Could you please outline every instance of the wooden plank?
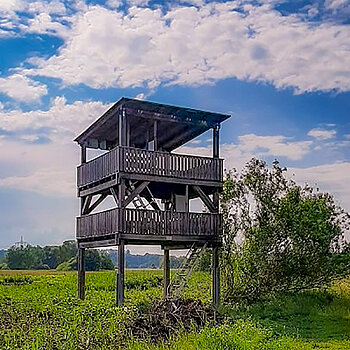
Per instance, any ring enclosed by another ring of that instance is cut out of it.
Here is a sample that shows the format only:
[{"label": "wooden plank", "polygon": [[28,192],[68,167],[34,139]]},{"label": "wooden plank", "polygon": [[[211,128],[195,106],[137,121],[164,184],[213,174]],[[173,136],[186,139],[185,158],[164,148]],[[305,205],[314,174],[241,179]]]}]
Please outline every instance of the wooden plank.
[{"label": "wooden plank", "polygon": [[113,179],[107,182],[90,188],[83,190],[78,190],[78,196],[81,197],[94,194],[98,194],[98,193],[118,184],[118,179]]},{"label": "wooden plank", "polygon": [[179,178],[173,177],[169,177],[153,175],[142,174],[132,173],[122,172],[124,173],[119,173],[120,178],[122,178],[134,180],[154,182],[171,183],[181,184],[186,185],[186,184],[191,185],[196,185],[221,188],[223,185],[223,181],[218,181],[194,179]]},{"label": "wooden plank", "polygon": [[119,306],[123,305],[124,301],[124,290],[125,282],[124,284],[125,272],[125,251],[124,242],[122,239],[118,247],[118,269],[116,281],[117,281],[117,288],[116,293],[117,305]]},{"label": "wooden plank", "polygon": [[98,205],[102,203],[102,202],[107,196],[107,194],[101,194],[99,198],[88,208],[87,207],[86,214],[87,214],[91,213]]},{"label": "wooden plank", "polygon": [[214,248],[213,246],[212,267],[212,293],[213,305],[216,310],[219,307],[220,303],[220,286],[219,265],[219,249],[216,245]]},{"label": "wooden plank", "polygon": [[170,280],[170,258],[169,249],[164,249],[163,262],[163,299],[166,299],[168,296]]},{"label": "wooden plank", "polygon": [[131,203],[133,199],[137,196],[148,186],[150,182],[148,181],[144,181],[134,189],[131,193],[122,203],[121,207],[125,208],[127,205]]},{"label": "wooden plank", "polygon": [[78,241],[78,247],[81,248],[96,248],[103,247],[114,246],[116,245],[116,241],[115,238],[111,238],[113,239],[109,239],[90,241]]},{"label": "wooden plank", "polygon": [[82,300],[84,300],[85,296],[85,249],[83,248],[79,248],[78,251],[78,279],[77,277],[78,284],[77,289],[78,287],[78,298]]},{"label": "wooden plank", "polygon": [[114,187],[111,187],[110,190],[115,202],[117,207],[119,207],[120,204],[119,201],[118,195]]},{"label": "wooden plank", "polygon": [[214,203],[204,192],[200,187],[200,186],[193,185],[192,187],[199,196],[200,198],[212,214],[218,212],[218,208]]}]

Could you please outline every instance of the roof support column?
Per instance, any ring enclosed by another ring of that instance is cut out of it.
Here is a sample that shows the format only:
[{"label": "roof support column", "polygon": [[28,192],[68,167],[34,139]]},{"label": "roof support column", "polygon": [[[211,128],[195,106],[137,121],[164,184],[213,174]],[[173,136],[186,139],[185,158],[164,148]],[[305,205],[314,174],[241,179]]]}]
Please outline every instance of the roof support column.
[{"label": "roof support column", "polygon": [[[213,247],[212,266],[212,293],[213,305],[216,310],[220,304],[220,280],[219,257],[219,249],[218,245]],[[216,125],[213,129],[213,158],[219,159],[219,133],[220,125]],[[217,212],[219,212],[219,192],[220,191],[216,190],[213,195],[213,205]]]}]

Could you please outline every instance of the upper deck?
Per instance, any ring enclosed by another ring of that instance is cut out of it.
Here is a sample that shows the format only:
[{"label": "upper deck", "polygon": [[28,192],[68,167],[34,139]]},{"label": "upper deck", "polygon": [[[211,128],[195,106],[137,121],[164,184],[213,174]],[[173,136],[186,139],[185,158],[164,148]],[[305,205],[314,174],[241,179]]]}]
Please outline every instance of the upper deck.
[{"label": "upper deck", "polygon": [[218,158],[194,156],[155,151],[150,151],[137,148],[119,146],[88,162],[77,167],[77,183],[78,189],[82,191],[114,180],[116,175],[137,180],[141,176],[143,180],[180,183],[178,182],[198,184],[202,183],[207,186],[220,186],[223,179],[223,160]]}]

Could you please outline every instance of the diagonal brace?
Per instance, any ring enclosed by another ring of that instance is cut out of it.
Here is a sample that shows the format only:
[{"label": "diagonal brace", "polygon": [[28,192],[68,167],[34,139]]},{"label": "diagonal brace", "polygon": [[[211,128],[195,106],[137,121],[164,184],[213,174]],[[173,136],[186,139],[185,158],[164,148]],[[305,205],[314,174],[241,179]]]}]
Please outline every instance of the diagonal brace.
[{"label": "diagonal brace", "polygon": [[111,187],[110,190],[115,202],[117,207],[119,207],[119,203],[118,194],[115,188],[113,187]]},{"label": "diagonal brace", "polygon": [[92,212],[107,196],[107,194],[103,193],[105,194],[101,194],[99,198],[88,208],[87,209],[85,214],[88,214]]},{"label": "diagonal brace", "polygon": [[195,185],[192,186],[192,187],[199,196],[200,198],[207,207],[211,213],[217,213],[218,209],[211,199],[209,198],[199,186]]},{"label": "diagonal brace", "polygon": [[81,214],[84,215],[88,213],[88,210],[92,200],[93,195],[89,195],[91,196],[83,197],[83,205],[81,210]]},{"label": "diagonal brace", "polygon": [[135,188],[134,189],[130,194],[122,203],[121,207],[125,208],[127,205],[131,203],[133,199],[137,196],[148,186],[150,182],[148,181],[143,181],[140,185]]}]

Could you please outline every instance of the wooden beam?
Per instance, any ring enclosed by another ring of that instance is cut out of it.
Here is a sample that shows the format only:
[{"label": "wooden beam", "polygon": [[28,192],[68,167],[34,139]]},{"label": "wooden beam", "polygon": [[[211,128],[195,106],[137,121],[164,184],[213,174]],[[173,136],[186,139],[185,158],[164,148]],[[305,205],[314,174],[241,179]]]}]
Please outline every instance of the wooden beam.
[{"label": "wooden beam", "polygon": [[105,194],[101,194],[99,198],[88,208],[85,214],[89,214],[90,213],[107,197],[107,194],[103,193]]},{"label": "wooden beam", "polygon": [[125,249],[124,242],[122,239],[118,247],[118,265],[117,280],[117,292],[116,290],[117,298],[117,305],[119,306],[123,305],[124,301],[124,286],[125,262]]},{"label": "wooden beam", "polygon": [[193,185],[192,187],[199,196],[211,213],[216,213],[218,212],[218,208],[204,192],[199,186]]},{"label": "wooden beam", "polygon": [[115,201],[117,207],[119,207],[119,200],[118,195],[115,188],[113,187],[111,187],[110,190],[113,197]]},{"label": "wooden beam", "polygon": [[[103,239],[91,241],[79,241],[78,243],[78,247],[81,248],[97,248],[104,247],[113,246],[117,245],[114,243],[116,242],[115,238],[111,238],[107,239]],[[110,236],[112,236],[111,234]]]},{"label": "wooden beam", "polygon": [[82,205],[81,214],[83,215],[88,214],[89,207],[91,203],[92,199],[93,196],[91,195],[87,196],[82,198]]},{"label": "wooden beam", "polygon": [[171,183],[187,185],[185,184],[194,185],[200,184],[202,186],[222,187],[223,185],[222,181],[206,180],[201,180],[181,178],[172,177],[168,177],[157,175],[151,175],[132,173],[119,173],[120,178],[130,179],[134,180],[154,182]]},{"label": "wooden beam", "polygon": [[153,132],[154,146],[154,151],[158,151],[158,121],[156,120],[154,120],[154,128]]},{"label": "wooden beam", "polygon": [[220,126],[219,124],[213,128],[213,158],[219,158],[219,134]]},{"label": "wooden beam", "polygon": [[86,144],[82,144],[81,147],[81,164],[87,163],[86,162],[87,159]]},{"label": "wooden beam", "polygon": [[165,299],[169,296],[168,294],[169,290],[170,278],[170,258],[169,249],[164,249],[163,269],[163,298]]},{"label": "wooden beam", "polygon": [[144,197],[152,207],[155,210],[161,210],[161,209],[156,201],[154,201],[149,191],[147,191],[146,193],[145,191]]},{"label": "wooden beam", "polygon": [[77,285],[78,291],[78,297],[79,299],[84,300],[85,296],[85,249],[83,248],[79,248],[78,251],[78,287]]},{"label": "wooden beam", "polygon": [[212,267],[212,291],[213,305],[216,310],[219,307],[220,303],[220,286],[219,265],[219,260],[218,256],[219,252],[219,248],[217,246],[213,248]]},{"label": "wooden beam", "polygon": [[137,196],[144,190],[146,186],[148,186],[150,182],[146,181],[143,181],[140,185],[135,188],[131,193],[122,203],[122,207],[124,207],[124,208],[129,204],[130,204],[133,199]]}]

